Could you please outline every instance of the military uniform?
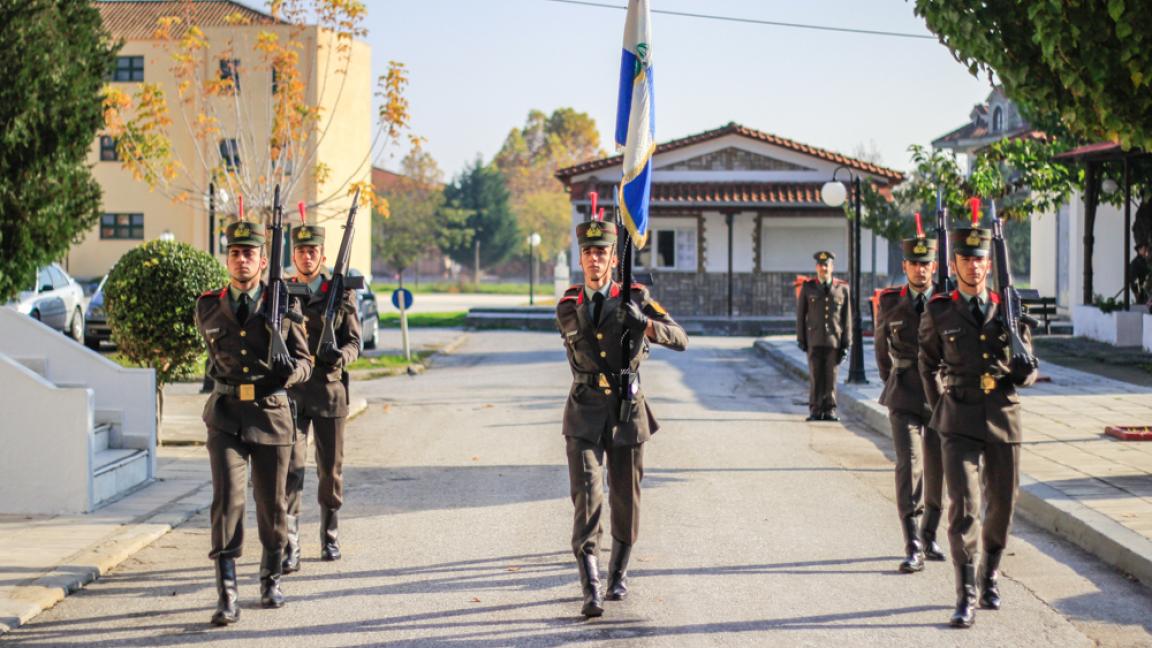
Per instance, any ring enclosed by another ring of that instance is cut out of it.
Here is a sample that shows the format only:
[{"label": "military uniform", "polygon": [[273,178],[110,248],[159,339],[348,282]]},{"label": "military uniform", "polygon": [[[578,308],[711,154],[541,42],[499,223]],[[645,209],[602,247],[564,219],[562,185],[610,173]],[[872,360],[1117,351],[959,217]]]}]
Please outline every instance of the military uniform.
[{"label": "military uniform", "polygon": [[[210,557],[217,562],[217,584],[221,600],[213,622],[221,625],[237,620],[235,559],[242,554],[247,476],[247,467],[250,463],[259,534],[263,550],[260,570],[262,602],[266,607],[278,607],[282,602],[279,587],[282,548],[285,542],[285,483],[295,428],[290,402],[285,389],[308,379],[312,368],[303,328],[285,317],[281,333],[293,362],[277,371],[269,364],[270,329],[262,308],[266,285],[261,282],[251,295],[230,287],[204,293],[196,303],[195,323],[206,344],[210,360],[209,375],[214,381],[214,392],[208,397],[203,411],[213,483]],[[228,246],[260,247],[264,244],[263,227],[241,221],[226,228]]]},{"label": "military uniform", "polygon": [[[878,297],[874,338],[877,368],[884,385],[879,402],[888,408],[896,459],[895,474],[897,509],[905,542],[906,557],[899,567],[904,573],[922,570],[924,554],[935,560],[946,559],[935,540],[942,509],[943,472],[940,441],[937,432],[927,425],[931,412],[917,366],[919,346],[919,323],[932,289],[930,284],[920,293],[907,284],[882,291]],[[902,242],[904,260],[928,264],[934,260],[936,245],[934,239],[914,238]],[[923,525],[918,524],[923,513]]]},{"label": "military uniform", "polygon": [[[604,466],[607,462],[613,548],[609,570],[608,599],[620,599],[627,595],[626,572],[629,553],[639,534],[640,486],[643,475],[643,445],[659,427],[641,387],[633,393],[634,414],[629,421],[620,421],[621,401],[616,377],[624,364],[622,342],[624,334],[634,335],[628,365],[635,373],[648,355],[650,341],[675,350],[685,350],[688,340],[686,333],[650,295],[646,287],[636,283],[627,290],[613,281],[601,293],[576,284],[567,290],[556,307],[557,324],[563,338],[573,378],[563,417],[571,495],[575,510],[571,547],[577,559],[585,595],[585,615],[598,615],[599,585],[598,559],[602,529]],[[611,247],[617,238],[614,224],[592,221],[578,225],[577,234],[581,246]],[[651,321],[655,336],[649,340],[639,327]]]},{"label": "military uniform", "polygon": [[[958,290],[933,296],[920,323],[919,369],[925,392],[934,412],[927,426],[939,431],[942,439],[944,472],[950,500],[949,535],[952,557],[956,570],[958,602],[951,624],[964,627],[972,624],[976,593],[976,559],[978,538],[983,543],[983,558],[981,607],[999,608],[998,568],[1009,534],[1018,485],[1020,444],[1022,435],[1021,410],[1016,387],[1034,384],[1037,374],[1035,362],[1023,363],[1011,357],[1010,335],[998,314],[1001,295],[992,291],[976,296],[977,304]],[[955,255],[987,257],[990,237],[987,229],[969,228],[952,231],[950,238]],[[1022,325],[1019,334],[1031,355],[1031,330]]]},{"label": "military uniform", "polygon": [[[837,420],[835,388],[839,365],[847,354],[852,341],[850,318],[850,300],[847,282],[832,278],[825,284],[814,278],[806,281],[801,285],[797,297],[797,336],[799,347],[807,353],[810,379],[809,420]],[[831,252],[822,251],[813,256],[822,265],[835,258]]]},{"label": "military uniform", "polygon": [[[346,289],[335,314],[334,330],[337,348],[324,352],[319,349],[329,288],[329,278],[322,274],[301,304],[310,352],[315,359],[315,368],[309,380],[290,389],[289,394],[296,404],[298,437],[293,447],[286,485],[288,525],[288,540],[284,561],[287,574],[299,570],[299,519],[306,468],[309,430],[315,429],[315,459],[318,478],[318,501],[321,511],[320,522],[321,556],[324,560],[339,560],[338,513],[343,501],[343,483],[342,468],[345,426],[349,401],[349,379],[346,367],[357,359],[360,351],[361,327],[354,292]],[[324,245],[324,230],[315,226],[299,226],[292,231],[292,247]]]}]

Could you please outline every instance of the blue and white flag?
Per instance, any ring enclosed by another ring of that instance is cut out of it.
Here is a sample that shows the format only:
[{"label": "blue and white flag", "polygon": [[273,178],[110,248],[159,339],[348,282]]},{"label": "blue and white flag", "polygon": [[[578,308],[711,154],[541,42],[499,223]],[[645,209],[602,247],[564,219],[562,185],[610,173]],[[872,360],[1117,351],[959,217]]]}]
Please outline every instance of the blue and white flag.
[{"label": "blue and white flag", "polygon": [[629,0],[623,45],[615,139],[618,150],[623,148],[623,175],[617,199],[623,222],[637,248],[643,248],[646,242],[651,188],[652,158],[655,148],[654,92],[651,41],[651,25],[648,0]]}]

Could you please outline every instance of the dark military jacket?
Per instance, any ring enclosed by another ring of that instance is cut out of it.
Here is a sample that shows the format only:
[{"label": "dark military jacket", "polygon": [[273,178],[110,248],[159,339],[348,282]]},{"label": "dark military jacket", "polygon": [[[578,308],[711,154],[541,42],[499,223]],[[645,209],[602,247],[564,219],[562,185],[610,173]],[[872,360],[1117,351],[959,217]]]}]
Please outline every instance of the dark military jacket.
[{"label": "dark military jacket", "polygon": [[[361,340],[361,324],[353,290],[346,290],[339,307],[336,311],[334,325],[336,340],[343,358],[335,365],[327,365],[314,356],[319,346],[330,279],[325,275],[318,292],[301,301],[301,309],[304,316],[309,350],[313,357],[315,367],[310,379],[289,389],[289,394],[296,402],[298,414],[306,417],[337,418],[347,416],[349,399],[347,367],[359,357]],[[288,280],[296,283],[296,277]]]},{"label": "dark military jacket", "polygon": [[303,326],[284,317],[281,333],[289,352],[297,361],[297,368],[287,380],[272,375],[267,365],[271,333],[262,309],[268,286],[262,284],[260,300],[254,304],[245,324],[241,327],[230,305],[227,285],[222,290],[205,292],[196,302],[195,323],[206,344],[209,355],[209,376],[218,383],[232,386],[251,385],[256,398],[249,401],[215,392],[210,395],[203,410],[203,419],[207,425],[209,435],[222,434],[238,435],[245,442],[261,445],[291,445],[295,437],[295,423],[285,388],[307,380],[313,369]]},{"label": "dark military jacket", "polygon": [[846,350],[851,346],[850,306],[849,289],[846,281],[834,278],[827,292],[817,279],[810,279],[801,285],[797,300],[797,336],[799,343],[807,347],[828,347]]},{"label": "dark military jacket", "polygon": [[[648,405],[642,386],[636,395],[637,413],[630,423],[622,424],[618,421],[620,404],[615,375],[604,375],[606,369],[613,373],[619,372],[624,365],[622,343],[625,327],[621,306],[624,297],[621,285],[613,283],[602,307],[599,327],[593,326],[583,284],[570,287],[557,305],[556,316],[573,375],[573,383],[566,403],[563,421],[563,435],[598,442],[605,431],[610,430],[613,444],[621,446],[639,445],[647,440],[660,428]],[[656,344],[679,351],[684,350],[689,342],[686,333],[650,295],[646,287],[640,284],[633,284],[630,297],[653,322]],[[651,350],[647,336],[639,336],[631,346],[630,370],[636,372]]]},{"label": "dark military jacket", "polygon": [[881,292],[878,299],[874,338],[876,361],[880,376],[885,383],[879,402],[893,410],[906,412],[918,416],[928,417],[930,410],[918,368],[920,314],[916,312],[914,295],[906,283],[903,287],[890,288]]},{"label": "dark military jacket", "polygon": [[[1023,439],[1019,396],[1009,376],[1010,344],[1008,332],[998,315],[1000,298],[998,293],[991,291],[983,322],[977,322],[970,311],[968,300],[957,290],[934,296],[928,303],[920,323],[918,364],[923,386],[934,413],[929,425],[944,435],[957,435],[991,442],[1018,443]],[[1020,335],[1031,353],[1031,333],[1027,326],[1021,325]],[[1029,386],[1035,382],[1038,372],[1034,369],[1019,386]]]}]

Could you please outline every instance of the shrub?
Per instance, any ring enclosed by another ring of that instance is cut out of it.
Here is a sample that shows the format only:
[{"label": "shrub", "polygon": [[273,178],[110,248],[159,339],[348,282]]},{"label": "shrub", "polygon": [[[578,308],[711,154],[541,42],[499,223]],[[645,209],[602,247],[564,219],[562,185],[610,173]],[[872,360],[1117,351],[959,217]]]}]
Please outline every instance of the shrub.
[{"label": "shrub", "polygon": [[125,254],[111,271],[105,285],[105,307],[114,342],[119,350],[129,361],[155,369],[158,389],[178,376],[194,371],[203,351],[203,343],[194,323],[195,302],[203,292],[223,286],[229,280],[224,267],[210,255],[185,243],[156,240],[146,243]]}]

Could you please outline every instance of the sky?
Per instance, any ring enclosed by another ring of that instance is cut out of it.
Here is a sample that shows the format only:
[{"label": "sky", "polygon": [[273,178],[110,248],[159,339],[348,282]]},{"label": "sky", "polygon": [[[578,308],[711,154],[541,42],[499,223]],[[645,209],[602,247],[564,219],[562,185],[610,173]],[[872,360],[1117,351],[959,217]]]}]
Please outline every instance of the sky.
[{"label": "sky", "polygon": [[[912,39],[819,31],[653,14],[652,46],[656,87],[657,140],[662,142],[722,126],[730,121],[849,155],[865,150],[877,154],[881,164],[905,171],[909,166],[908,145],[923,144],[967,122],[972,105],[983,101],[990,89],[987,79],[975,79],[936,39]],[[592,115],[601,131],[601,147],[611,152],[624,11],[539,0],[368,0],[367,39],[373,50],[373,75],[383,74],[390,60],[402,61],[408,68],[412,132],[427,139],[427,147],[449,179],[478,156],[490,161],[511,129],[522,126],[529,111],[569,106]],[[764,20],[931,35],[906,0],[651,0],[651,8]],[[381,165],[396,169],[404,150],[396,149]],[[595,0],[623,7],[625,0]]]}]

